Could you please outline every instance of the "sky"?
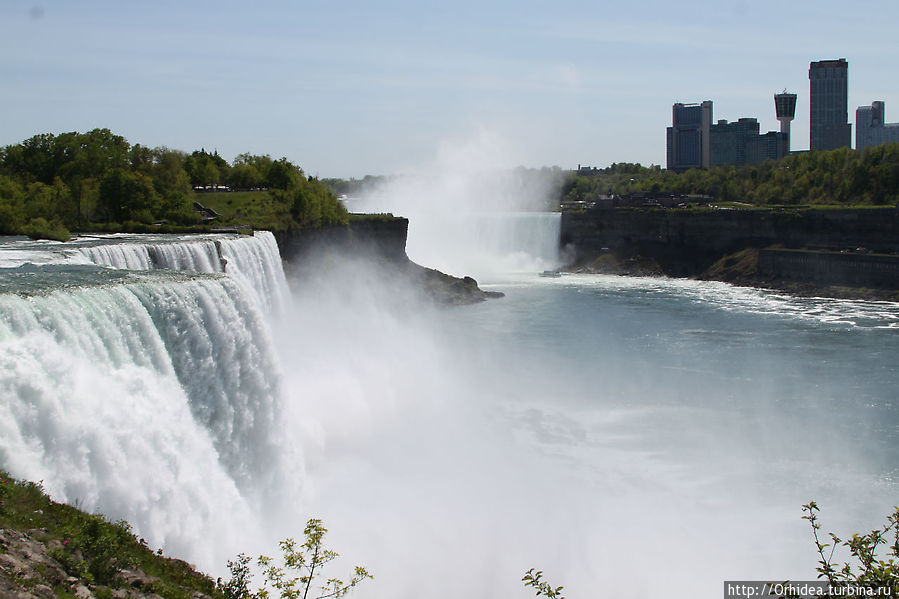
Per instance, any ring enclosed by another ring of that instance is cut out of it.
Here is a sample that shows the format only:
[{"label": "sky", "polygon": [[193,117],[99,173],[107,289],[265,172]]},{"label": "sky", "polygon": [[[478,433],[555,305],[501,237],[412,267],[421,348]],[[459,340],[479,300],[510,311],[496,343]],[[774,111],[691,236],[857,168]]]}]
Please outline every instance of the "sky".
[{"label": "sky", "polygon": [[808,148],[808,67],[810,61],[845,57],[849,62],[849,121],[854,123],[855,107],[883,99],[888,123],[899,121],[899,1],[780,0],[539,2],[476,1],[247,1],[0,0],[0,145],[15,144],[36,134],[108,128],[137,145],[217,151],[228,161],[243,152],[289,158],[313,176],[346,178],[404,173],[452,148],[489,138],[501,150],[498,162],[505,166],[606,166],[616,161],[665,165],[665,132],[674,102],[714,101],[714,119],[759,118],[762,131],[777,130],[772,95],[785,89],[799,94],[792,149]]}]

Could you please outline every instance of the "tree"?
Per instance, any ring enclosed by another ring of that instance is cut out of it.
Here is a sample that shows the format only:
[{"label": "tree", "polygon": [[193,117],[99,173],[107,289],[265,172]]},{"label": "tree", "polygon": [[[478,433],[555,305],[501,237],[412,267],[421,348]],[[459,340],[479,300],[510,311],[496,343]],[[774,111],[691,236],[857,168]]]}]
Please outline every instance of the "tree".
[{"label": "tree", "polygon": [[0,175],[0,234],[15,234],[20,231],[25,222],[24,206],[25,194],[20,184],[12,178],[6,176]]},{"label": "tree", "polygon": [[228,182],[229,187],[234,190],[248,190],[260,187],[262,181],[262,177],[257,168],[253,165],[241,164],[235,164],[230,170]]},{"label": "tree", "polygon": [[271,596],[269,586],[282,599],[310,599],[311,590],[315,599],[336,598],[343,597],[363,580],[374,578],[364,567],[356,566],[350,579],[346,582],[336,578],[328,578],[317,590],[313,590],[313,584],[320,576],[324,566],[339,555],[324,546],[324,537],[327,532],[320,519],[309,519],[304,530],[304,541],[299,547],[293,539],[286,539],[280,543],[283,555],[283,567],[278,567],[270,557],[260,556],[256,562],[264,569],[265,585],[255,593],[249,590],[252,577],[249,566],[250,560],[246,555],[240,554],[235,561],[227,562],[233,578],[226,582],[219,580],[218,588],[227,599],[266,599]]},{"label": "tree", "polygon": [[304,178],[302,170],[283,157],[272,163],[268,170],[266,178],[271,188],[286,190],[294,189]]},{"label": "tree", "polygon": [[[890,596],[895,596],[899,591],[899,530],[899,507],[895,508],[883,527],[866,534],[853,534],[852,538],[844,541],[833,533],[827,533],[833,543],[823,543],[819,537],[818,506],[813,500],[801,508],[805,514],[802,518],[809,521],[813,534],[815,547],[819,556],[818,577],[827,580],[832,587],[847,586],[870,588],[890,588]],[[833,561],[835,551],[839,547],[847,548],[857,564],[845,562],[841,566]],[[878,556],[881,548],[886,555]]]},{"label": "tree", "polygon": [[215,151],[211,154],[207,153],[204,148],[199,151],[195,151],[184,159],[183,167],[190,179],[191,184],[195,186],[204,186],[216,185],[227,179],[227,173],[230,168],[227,162]]},{"label": "tree", "polygon": [[108,222],[122,222],[130,220],[148,223],[152,221],[159,208],[159,196],[155,191],[150,178],[140,173],[131,173],[122,169],[112,169],[103,178],[100,184],[98,208],[101,217]]},{"label": "tree", "polygon": [[172,194],[188,194],[191,190],[190,178],[183,167],[184,153],[164,148],[154,148],[153,153],[153,164],[148,174],[152,177],[155,189],[160,195],[165,196]]}]

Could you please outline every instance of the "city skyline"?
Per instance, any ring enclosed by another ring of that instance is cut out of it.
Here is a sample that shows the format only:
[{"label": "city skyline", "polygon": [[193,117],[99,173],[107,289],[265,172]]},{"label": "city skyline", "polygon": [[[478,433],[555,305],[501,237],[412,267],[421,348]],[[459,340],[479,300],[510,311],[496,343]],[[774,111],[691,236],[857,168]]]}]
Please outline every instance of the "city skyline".
[{"label": "city skyline", "polygon": [[285,156],[313,175],[343,177],[402,173],[467,148],[489,166],[563,166],[625,162],[665,165],[665,127],[670,124],[672,103],[714,98],[717,118],[758,117],[762,132],[779,129],[770,95],[785,88],[800,95],[792,132],[792,150],[807,149],[809,108],[807,69],[810,61],[844,56],[853,64],[848,95],[851,122],[856,108],[876,100],[899,106],[899,82],[890,76],[899,47],[891,25],[899,19],[899,5],[861,1],[851,12],[836,2],[701,2],[694,8],[704,16],[701,25],[677,6],[655,0],[643,4],[597,8],[587,2],[563,2],[551,8],[511,2],[426,5],[407,2],[325,4],[263,1],[251,7],[235,1],[137,4],[90,0],[75,5],[57,0],[40,3],[18,0],[0,5],[0,145],[14,144],[34,135],[107,127],[136,145],[215,150],[229,161],[242,152]]}]

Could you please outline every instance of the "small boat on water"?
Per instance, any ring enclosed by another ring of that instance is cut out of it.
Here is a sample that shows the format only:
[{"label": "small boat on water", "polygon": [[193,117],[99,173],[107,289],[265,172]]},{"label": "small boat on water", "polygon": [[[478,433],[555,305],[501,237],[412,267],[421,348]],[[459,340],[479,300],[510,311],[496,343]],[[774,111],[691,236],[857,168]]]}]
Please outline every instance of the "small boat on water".
[{"label": "small boat on water", "polygon": [[542,277],[550,277],[554,278],[561,277],[561,272],[557,270],[545,270],[539,275]]}]

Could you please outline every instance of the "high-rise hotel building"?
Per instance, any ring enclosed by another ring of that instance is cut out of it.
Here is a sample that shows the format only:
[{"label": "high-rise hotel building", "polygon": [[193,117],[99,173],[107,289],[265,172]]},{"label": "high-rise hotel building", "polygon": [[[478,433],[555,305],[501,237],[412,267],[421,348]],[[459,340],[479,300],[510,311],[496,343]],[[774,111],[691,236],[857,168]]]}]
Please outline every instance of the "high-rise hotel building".
[{"label": "high-rise hotel building", "polygon": [[824,60],[810,63],[809,73],[810,87],[810,150],[830,150],[851,145],[851,126],[848,122],[848,63],[844,57],[836,60]]},{"label": "high-rise hotel building", "polygon": [[667,128],[667,169],[679,172],[692,168],[709,168],[711,152],[710,150],[711,138],[710,132],[713,110],[711,101],[705,101],[700,104],[692,104],[674,103],[672,110],[672,126]]}]

